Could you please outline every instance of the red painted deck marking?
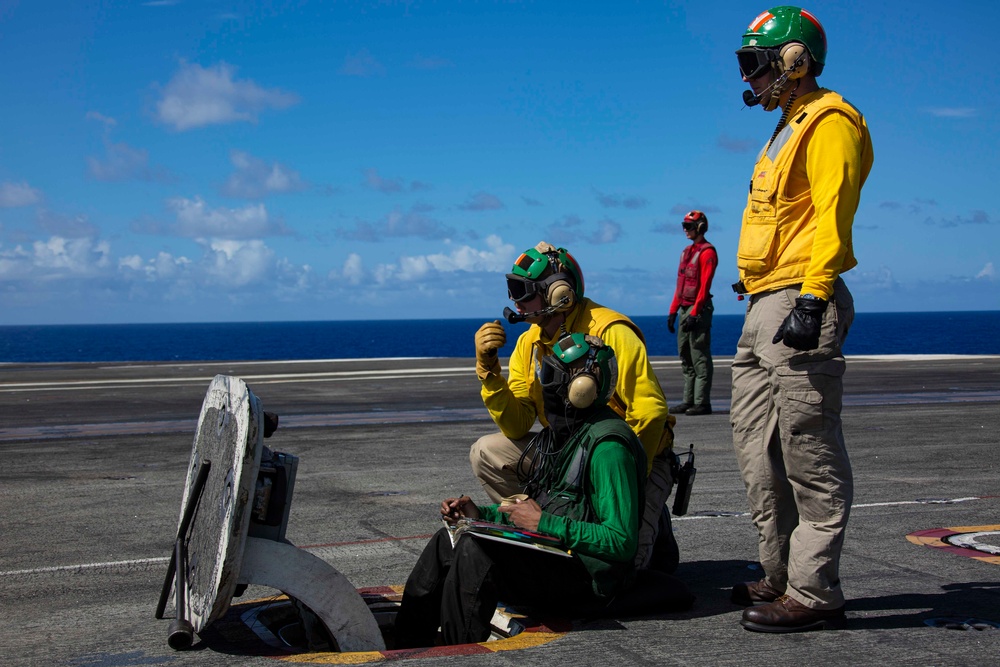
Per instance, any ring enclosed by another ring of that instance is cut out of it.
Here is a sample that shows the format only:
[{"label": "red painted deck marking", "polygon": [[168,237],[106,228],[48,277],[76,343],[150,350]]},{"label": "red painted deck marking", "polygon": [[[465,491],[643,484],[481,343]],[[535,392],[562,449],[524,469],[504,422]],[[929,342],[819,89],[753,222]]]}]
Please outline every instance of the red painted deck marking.
[{"label": "red painted deck marking", "polygon": [[1000,556],[992,554],[986,551],[977,549],[973,546],[957,546],[946,541],[950,536],[977,533],[1000,533],[1000,525],[987,525],[985,526],[971,526],[949,527],[930,529],[914,532],[906,536],[911,543],[922,545],[956,555],[968,557],[988,563],[1000,565]]}]

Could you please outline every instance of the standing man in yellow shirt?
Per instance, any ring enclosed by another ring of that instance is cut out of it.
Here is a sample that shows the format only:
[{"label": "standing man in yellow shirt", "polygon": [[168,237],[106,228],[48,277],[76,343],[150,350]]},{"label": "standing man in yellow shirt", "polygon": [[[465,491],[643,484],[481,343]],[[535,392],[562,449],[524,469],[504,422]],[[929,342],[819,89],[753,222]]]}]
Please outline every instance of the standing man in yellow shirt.
[{"label": "standing man in yellow shirt", "polygon": [[845,363],[841,348],[854,316],[853,298],[840,275],[857,265],[852,246],[852,227],[862,188],[871,168],[874,154],[863,115],[840,95],[816,84],[826,62],[826,34],[817,18],[800,7],[780,6],[761,13],[748,27],[737,55],[742,78],[752,88],[743,94],[747,106],[761,105],[766,112],[782,109],[776,129],[758,157],[751,179],[737,253],[740,280],[733,289],[749,296],[744,325],[733,362],[731,418],[735,449],[759,538],[759,557],[766,577],[733,587],[732,601],[748,606],[740,623],[747,629],[767,633],[843,627],[845,600],[839,576],[839,562],[853,495],[853,476],[842,433],[841,414]]}]

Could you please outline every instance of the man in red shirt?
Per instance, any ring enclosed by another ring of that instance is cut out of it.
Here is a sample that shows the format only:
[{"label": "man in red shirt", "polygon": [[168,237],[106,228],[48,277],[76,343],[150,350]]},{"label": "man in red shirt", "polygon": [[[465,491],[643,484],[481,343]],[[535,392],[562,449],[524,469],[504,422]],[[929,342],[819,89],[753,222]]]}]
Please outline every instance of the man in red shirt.
[{"label": "man in red shirt", "polygon": [[[682,253],[678,271],[678,280],[668,318],[668,331],[677,334],[678,351],[684,376],[683,402],[669,408],[672,414],[705,415],[712,413],[710,397],[713,373],[710,332],[714,308],[712,302],[711,285],[718,262],[717,253],[713,245],[704,239],[709,223],[703,211],[692,210],[684,217],[682,225],[687,238],[693,242]],[[674,327],[680,315],[679,333]]]}]

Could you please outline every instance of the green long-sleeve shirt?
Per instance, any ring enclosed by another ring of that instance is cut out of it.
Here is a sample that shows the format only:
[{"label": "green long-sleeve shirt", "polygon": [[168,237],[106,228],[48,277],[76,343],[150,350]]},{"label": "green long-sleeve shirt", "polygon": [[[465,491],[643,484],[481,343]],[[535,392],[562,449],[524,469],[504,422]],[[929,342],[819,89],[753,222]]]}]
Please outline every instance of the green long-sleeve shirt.
[{"label": "green long-sleeve shirt", "polygon": [[[574,520],[542,511],[538,532],[560,538],[566,547],[577,553],[608,561],[628,561],[634,558],[637,545],[637,528],[640,509],[633,456],[625,446],[615,441],[604,441],[595,446],[587,472],[591,504],[600,523],[593,523]],[[478,507],[483,520],[499,523],[511,524],[507,515],[498,510],[498,504]]]}]

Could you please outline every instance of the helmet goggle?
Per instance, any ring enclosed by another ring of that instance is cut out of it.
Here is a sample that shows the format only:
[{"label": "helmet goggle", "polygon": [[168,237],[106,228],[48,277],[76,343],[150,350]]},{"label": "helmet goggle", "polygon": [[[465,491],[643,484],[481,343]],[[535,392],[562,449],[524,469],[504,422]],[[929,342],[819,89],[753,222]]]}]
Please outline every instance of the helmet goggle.
[{"label": "helmet goggle", "polygon": [[510,273],[506,274],[509,298],[516,303],[532,299],[536,294],[544,294],[546,286],[538,282],[550,264],[550,258],[536,249],[532,248],[522,253],[515,262]]},{"label": "helmet goggle", "polygon": [[707,219],[704,213],[699,210],[692,210],[684,216],[682,223],[683,229],[687,231],[696,231],[699,225],[703,223],[707,224]]},{"label": "helmet goggle", "polygon": [[748,80],[756,79],[764,75],[773,65],[777,59],[777,54],[774,49],[755,47],[745,47],[736,51],[741,75]]},{"label": "helmet goggle", "polygon": [[555,387],[559,395],[564,395],[564,390],[572,376],[561,363],[553,356],[547,356],[542,358],[538,372],[538,379],[543,389],[547,389]]},{"label": "helmet goggle", "polygon": [[547,287],[542,283],[529,279],[523,278],[512,273],[506,275],[508,290],[508,295],[511,300],[518,303],[529,300],[538,294],[544,295]]}]

